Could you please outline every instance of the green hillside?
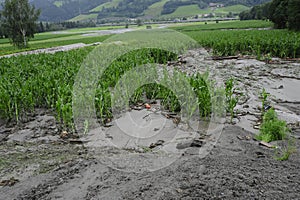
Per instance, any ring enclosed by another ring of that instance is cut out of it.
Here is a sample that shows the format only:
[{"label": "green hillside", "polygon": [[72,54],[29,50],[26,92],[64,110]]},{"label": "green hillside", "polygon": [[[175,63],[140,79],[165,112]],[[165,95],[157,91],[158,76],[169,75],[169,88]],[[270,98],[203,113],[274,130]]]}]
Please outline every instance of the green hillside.
[{"label": "green hillside", "polygon": [[93,14],[94,13],[90,14],[82,14],[75,17],[67,21],[76,21],[74,22],[79,21],[83,21],[97,19],[98,14]]},{"label": "green hillside", "polygon": [[150,6],[149,6],[147,10],[145,10],[144,14],[147,16],[158,17],[160,16],[163,9],[164,4],[169,1],[171,0],[162,0],[159,2],[155,3]]},{"label": "green hillside", "polygon": [[41,13],[40,20],[45,21],[81,21],[93,19],[101,20],[106,19],[116,19],[141,18],[169,18],[188,17],[203,14],[208,14],[212,12],[211,8],[209,7],[209,3],[213,2],[218,4],[222,4],[226,7],[221,8],[217,8],[213,11],[216,15],[217,13],[225,15],[230,12],[236,14],[249,8],[250,7],[269,1],[270,0],[213,0],[215,1],[207,0],[31,0],[32,4],[41,9]]},{"label": "green hillside", "polygon": [[118,4],[122,1],[120,0],[112,0],[112,1],[104,3],[96,7],[89,11],[92,12],[98,12],[102,10],[104,8],[110,8],[118,6]]},{"label": "green hillside", "polygon": [[160,16],[163,18],[177,18],[193,16],[204,13],[202,12],[204,11],[206,13],[203,9],[199,9],[198,5],[194,5],[181,6],[176,9],[173,13]]},{"label": "green hillside", "polygon": [[237,14],[245,10],[249,10],[250,8],[246,6],[242,5],[236,5],[219,8],[217,8],[213,10],[210,8],[201,9],[197,6],[199,5],[193,4],[195,5],[182,6],[178,7],[173,13],[164,15],[161,15],[161,18],[167,19],[168,18],[173,18],[192,17],[197,15],[201,15],[213,13],[217,15],[226,15],[230,12],[234,14]]},{"label": "green hillside", "polygon": [[63,1],[55,1],[54,4],[55,6],[60,7],[63,5]]},{"label": "green hillside", "polygon": [[243,5],[234,5],[232,6],[231,6],[220,8],[217,9],[216,12],[221,13],[226,13],[230,12],[235,13],[239,13],[243,11],[248,10],[251,8]]}]

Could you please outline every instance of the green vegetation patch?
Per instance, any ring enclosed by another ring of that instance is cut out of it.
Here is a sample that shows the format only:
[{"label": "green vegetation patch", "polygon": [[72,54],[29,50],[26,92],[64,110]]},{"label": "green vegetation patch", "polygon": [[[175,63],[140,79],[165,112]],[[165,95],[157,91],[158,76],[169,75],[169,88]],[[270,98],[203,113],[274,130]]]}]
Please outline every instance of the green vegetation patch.
[{"label": "green vegetation patch", "polygon": [[78,21],[82,21],[94,19],[97,19],[98,14],[94,13],[90,13],[92,14],[82,14],[75,17],[69,20],[70,21],[76,21],[74,22]]},{"label": "green vegetation patch", "polygon": [[[22,56],[0,59],[0,112],[4,118],[13,120],[17,122],[26,119],[27,114],[34,112],[34,108],[46,108],[55,110],[57,120],[63,128],[74,132],[72,104],[72,95],[74,80],[82,62],[94,47],[90,47],[66,52],[61,52],[53,54],[45,54]],[[154,48],[150,49],[146,48],[130,52],[114,61],[99,80],[94,99],[98,118],[103,122],[112,117],[112,110],[110,88],[114,87],[120,78],[129,70],[137,66],[148,63],[157,63],[166,64],[168,61],[177,59],[177,55],[169,52]],[[165,109],[177,112],[181,111],[181,106],[188,103],[179,101],[178,96],[170,89],[158,84],[148,84],[139,88],[130,96],[127,99],[130,104],[134,104],[143,101],[143,95],[150,99],[161,99]],[[211,113],[211,98],[210,83],[205,75],[196,74],[195,76],[188,77],[180,72],[174,72],[175,80],[182,85],[181,79],[186,79],[191,85],[199,102],[189,106],[190,114],[191,117],[198,106],[201,117],[208,117]],[[164,81],[167,83],[169,79],[168,71],[164,70]],[[185,90],[185,88],[180,89]]]},{"label": "green vegetation patch", "polygon": [[78,71],[81,63],[85,57],[93,48],[91,47],[67,52],[61,52],[54,54],[45,54],[21,56],[8,58],[4,58],[0,59],[0,114],[7,119],[13,119],[16,121],[22,120],[28,113],[33,111],[36,107],[42,107],[52,109],[56,109],[58,120],[62,122],[64,119],[68,119],[69,106],[71,106],[71,97],[72,87],[74,83],[74,77]]},{"label": "green vegetation patch", "polygon": [[55,6],[60,7],[63,5],[63,1],[55,1],[54,4]]},{"label": "green vegetation patch", "polygon": [[199,14],[201,10],[199,8],[197,4],[195,4],[193,5],[181,6],[177,8],[174,12],[170,14],[162,15],[163,18],[172,18],[194,16]]},{"label": "green vegetation patch", "polygon": [[289,129],[287,126],[286,122],[282,120],[279,120],[276,113],[274,109],[270,109],[264,114],[263,121],[260,128],[260,133],[256,138],[263,141],[268,142],[279,140],[282,140],[286,138],[289,131]]},{"label": "green vegetation patch", "polygon": [[112,1],[104,3],[96,7],[89,11],[92,12],[98,12],[102,10],[104,8],[109,8],[116,7],[119,3],[120,2],[122,1],[120,0],[112,0]]},{"label": "green vegetation patch", "polygon": [[232,5],[234,6],[229,6],[221,8],[219,8],[214,12],[228,13],[230,12],[235,13],[239,13],[246,10],[249,10],[249,7],[242,5]]},{"label": "green vegetation patch", "polygon": [[160,16],[163,9],[164,4],[170,0],[162,0],[162,1],[155,3],[148,7],[148,9],[144,11],[144,14],[147,16],[152,16],[156,17]]},{"label": "green vegetation patch", "polygon": [[66,34],[65,38],[61,36],[59,37],[51,37],[45,36],[45,39],[43,40],[32,41],[30,44],[29,48],[21,49],[15,47],[8,44],[4,44],[2,45],[0,44],[1,49],[0,50],[0,55],[4,55],[21,52],[39,49],[56,47],[60,46],[73,44],[78,43],[92,44],[98,42],[102,42],[108,38],[112,36],[108,35],[100,36],[83,36],[76,34]]},{"label": "green vegetation patch", "polygon": [[216,21],[208,22],[207,23],[207,24],[192,25],[173,27],[173,29],[178,31],[185,32],[190,32],[206,30],[213,30],[232,29],[246,29],[265,28],[269,28],[273,26],[273,23],[268,21],[256,20],[251,20],[247,21],[221,21],[218,23],[214,22]]},{"label": "green vegetation patch", "polygon": [[[259,57],[266,55],[279,57],[284,58],[300,58],[300,32],[293,32],[285,30],[221,30],[201,31],[205,25],[199,25],[198,29],[196,26],[194,30],[190,27],[181,27],[175,28],[186,34],[196,40],[201,45],[208,48],[212,48],[214,55],[221,56],[228,56],[240,54],[255,55]],[[227,26],[228,27],[227,23],[222,23],[225,25],[223,27]]]}]

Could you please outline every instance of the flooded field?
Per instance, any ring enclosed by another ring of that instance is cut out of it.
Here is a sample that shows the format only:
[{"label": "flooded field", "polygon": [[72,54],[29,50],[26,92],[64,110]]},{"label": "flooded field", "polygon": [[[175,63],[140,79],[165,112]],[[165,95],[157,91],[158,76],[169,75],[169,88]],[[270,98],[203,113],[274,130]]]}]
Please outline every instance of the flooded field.
[{"label": "flooded field", "polygon": [[[206,123],[200,120],[196,120],[188,126],[185,122],[180,121],[180,116],[163,109],[159,101],[149,102],[147,109],[144,104],[134,107],[100,128],[90,130],[81,138],[67,132],[62,132],[51,110],[39,109],[25,122],[16,125],[0,120],[0,151],[1,155],[0,166],[0,199],[166,199],[182,199],[187,198],[220,199],[298,199],[300,192],[300,177],[299,173],[300,157],[298,152],[291,155],[287,161],[277,161],[274,157],[276,150],[259,144],[254,137],[258,132],[261,115],[261,94],[263,87],[270,94],[267,105],[275,109],[280,119],[286,120],[295,139],[295,146],[299,152],[300,144],[300,92],[300,63],[274,58],[268,63],[244,56],[233,59],[214,60],[210,52],[203,48],[189,50],[176,61],[169,62],[166,68],[170,71],[176,69],[189,75],[208,71],[212,80],[223,82],[232,76],[235,80],[239,98],[232,124],[227,116],[226,121],[222,126]],[[274,145],[281,147],[276,141]]]}]

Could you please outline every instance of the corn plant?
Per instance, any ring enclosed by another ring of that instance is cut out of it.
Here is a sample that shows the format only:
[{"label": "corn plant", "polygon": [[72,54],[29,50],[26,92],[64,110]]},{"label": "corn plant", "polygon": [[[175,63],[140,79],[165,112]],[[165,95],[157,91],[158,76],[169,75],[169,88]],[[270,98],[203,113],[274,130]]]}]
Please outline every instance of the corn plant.
[{"label": "corn plant", "polygon": [[199,113],[201,117],[207,117],[210,115],[211,111],[211,95],[209,89],[207,77],[208,77],[208,74],[200,75],[202,74],[197,73],[197,74],[193,76],[190,80],[190,83],[195,93],[198,98],[198,101]]},{"label": "corn plant", "polygon": [[234,115],[234,109],[236,106],[238,101],[238,97],[234,95],[235,90],[234,85],[234,80],[235,79],[231,78],[227,80],[225,84],[225,92],[227,104],[227,110],[230,114],[230,122],[232,123]]},{"label": "corn plant", "polygon": [[269,95],[263,87],[263,89],[261,95],[262,101],[261,110],[261,114],[262,120],[265,113],[265,111],[267,99]]}]

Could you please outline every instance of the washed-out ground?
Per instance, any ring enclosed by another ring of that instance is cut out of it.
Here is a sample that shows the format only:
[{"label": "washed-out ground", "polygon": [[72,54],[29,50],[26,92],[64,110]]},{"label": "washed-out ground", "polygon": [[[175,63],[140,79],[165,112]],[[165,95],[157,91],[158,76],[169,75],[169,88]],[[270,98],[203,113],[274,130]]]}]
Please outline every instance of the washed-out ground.
[{"label": "washed-out ground", "polygon": [[[159,102],[151,104],[151,109],[133,109],[111,122],[109,127],[100,127],[79,138],[61,131],[51,111],[40,109],[25,122],[18,125],[13,125],[0,120],[0,199],[300,199],[300,176],[299,172],[300,160],[299,152],[300,148],[300,92],[300,63],[274,59],[269,64],[250,58],[244,58],[215,61],[205,49],[194,49],[181,56],[178,62],[169,63],[167,70],[177,69],[188,74],[208,71],[214,80],[225,80],[234,76],[240,97],[233,124],[227,123],[215,130],[218,125],[209,127],[204,123],[195,130],[188,129],[183,122],[176,121],[177,117],[160,109]],[[273,158],[285,147],[279,142],[271,143],[279,149],[268,148],[252,138],[258,133],[261,101],[259,97],[263,87],[271,94],[267,105],[274,107],[280,118],[287,121],[292,131],[294,144],[296,150],[287,161],[279,161]],[[205,134],[209,129],[217,131]],[[132,120],[137,123],[136,127],[132,126]]]}]

